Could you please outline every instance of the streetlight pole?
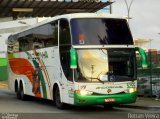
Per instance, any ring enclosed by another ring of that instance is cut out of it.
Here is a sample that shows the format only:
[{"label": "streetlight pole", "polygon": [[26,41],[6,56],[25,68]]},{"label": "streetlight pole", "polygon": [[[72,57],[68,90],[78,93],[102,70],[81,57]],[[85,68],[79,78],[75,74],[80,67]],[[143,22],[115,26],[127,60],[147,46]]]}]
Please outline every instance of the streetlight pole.
[{"label": "streetlight pole", "polygon": [[131,0],[130,4],[128,4],[127,0],[124,0],[127,8],[127,15],[128,19],[127,17],[128,21],[128,25],[129,24],[130,14],[131,4],[132,6],[133,0]]},{"label": "streetlight pole", "polygon": [[[112,14],[112,6],[110,3],[109,10],[110,8],[110,14]],[[108,1],[111,3],[111,1],[111,0]]]}]

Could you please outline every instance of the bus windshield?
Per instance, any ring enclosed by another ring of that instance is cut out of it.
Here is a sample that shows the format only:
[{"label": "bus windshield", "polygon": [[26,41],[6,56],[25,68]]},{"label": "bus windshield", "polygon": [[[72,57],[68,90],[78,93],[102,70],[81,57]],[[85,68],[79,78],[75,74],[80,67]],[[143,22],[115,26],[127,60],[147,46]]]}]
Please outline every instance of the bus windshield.
[{"label": "bus windshield", "polygon": [[114,82],[129,81],[133,81],[135,78],[136,74],[135,70],[136,66],[135,57],[135,53],[134,49],[118,49],[112,48],[114,49],[77,49],[78,63],[78,68],[76,69],[75,76],[75,80],[79,82]]},{"label": "bus windshield", "polygon": [[119,48],[120,49],[116,48],[118,49],[108,49],[108,54],[109,70],[108,74],[109,76],[109,80],[112,81],[126,81],[136,79],[136,62],[135,49],[131,49],[123,48],[125,49]]},{"label": "bus windshield", "polygon": [[125,19],[121,19],[105,18],[82,18],[80,19],[72,19],[71,22],[72,40],[73,45],[97,45],[112,44],[116,45],[125,44],[133,44],[133,40],[126,20]]}]

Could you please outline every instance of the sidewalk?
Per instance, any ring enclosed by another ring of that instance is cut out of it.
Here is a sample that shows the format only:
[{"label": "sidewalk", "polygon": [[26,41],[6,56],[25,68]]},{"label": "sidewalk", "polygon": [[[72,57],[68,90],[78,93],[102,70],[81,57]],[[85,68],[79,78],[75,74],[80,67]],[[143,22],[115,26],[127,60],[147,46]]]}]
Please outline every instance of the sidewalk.
[{"label": "sidewalk", "polygon": [[118,106],[120,107],[135,108],[156,108],[160,109],[160,100],[158,101],[155,100],[155,98],[145,97],[138,97],[136,103],[130,104],[126,104]]}]

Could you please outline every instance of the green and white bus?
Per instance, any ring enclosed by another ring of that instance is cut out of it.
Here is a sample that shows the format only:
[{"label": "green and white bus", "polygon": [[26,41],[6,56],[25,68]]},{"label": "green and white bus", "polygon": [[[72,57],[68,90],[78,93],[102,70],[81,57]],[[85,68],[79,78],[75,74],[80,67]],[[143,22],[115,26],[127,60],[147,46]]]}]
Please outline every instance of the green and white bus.
[{"label": "green and white bus", "polygon": [[136,54],[136,50],[140,51],[143,61],[143,66],[147,65],[145,52],[141,48],[137,48],[134,46],[133,39],[126,20],[122,18],[107,14],[85,13],[76,13],[74,14],[69,14],[56,16],[44,22],[38,24],[20,32],[15,33],[8,37],[8,43],[9,81],[9,88],[16,92],[18,100],[19,99],[25,100],[27,95],[53,100],[58,108],[63,108],[65,104],[69,104],[78,106],[87,105],[104,105],[104,107],[108,107],[120,104],[135,103],[137,95]]}]

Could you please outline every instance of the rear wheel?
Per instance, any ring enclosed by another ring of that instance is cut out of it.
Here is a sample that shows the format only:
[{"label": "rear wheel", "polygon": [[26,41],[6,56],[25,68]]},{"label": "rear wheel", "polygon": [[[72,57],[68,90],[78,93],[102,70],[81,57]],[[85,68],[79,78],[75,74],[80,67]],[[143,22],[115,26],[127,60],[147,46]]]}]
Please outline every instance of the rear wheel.
[{"label": "rear wheel", "polygon": [[16,89],[17,87],[16,91],[17,99],[26,100],[27,98],[27,97],[24,93],[24,89],[22,81],[19,86],[17,84]]},{"label": "rear wheel", "polygon": [[21,97],[19,87],[17,87],[17,89],[16,93],[17,99],[21,99]]},{"label": "rear wheel", "polygon": [[15,84],[15,90],[17,99],[20,99],[21,98],[19,90],[18,81],[16,79]]},{"label": "rear wheel", "polygon": [[61,102],[60,92],[58,86],[55,91],[55,94],[54,99],[56,107],[60,109],[64,109],[65,105],[65,104]]},{"label": "rear wheel", "polygon": [[24,93],[24,88],[22,82],[20,85],[20,92],[21,100],[26,100],[26,95]]}]

